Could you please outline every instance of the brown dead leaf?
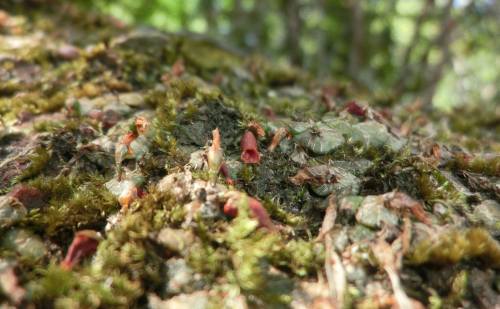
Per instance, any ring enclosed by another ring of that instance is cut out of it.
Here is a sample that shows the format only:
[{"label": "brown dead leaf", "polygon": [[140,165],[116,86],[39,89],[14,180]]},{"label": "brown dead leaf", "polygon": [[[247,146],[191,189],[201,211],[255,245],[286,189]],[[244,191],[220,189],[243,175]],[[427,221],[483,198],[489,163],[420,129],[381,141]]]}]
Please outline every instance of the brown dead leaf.
[{"label": "brown dead leaf", "polygon": [[274,134],[271,142],[269,146],[268,145],[268,150],[269,152],[273,152],[275,149],[285,137],[290,138],[291,138],[289,131],[286,128],[282,127],[280,128],[278,128]]},{"label": "brown dead leaf", "polygon": [[258,122],[254,121],[250,121],[247,126],[247,128],[251,131],[259,138],[265,137],[265,132],[263,128]]},{"label": "brown dead leaf", "polygon": [[338,180],[331,170],[327,165],[319,165],[317,166],[309,167],[299,170],[295,176],[289,178],[292,183],[296,185],[301,185],[305,183],[308,183],[316,185],[334,183]]},{"label": "brown dead leaf", "polygon": [[402,192],[393,191],[388,193],[384,194],[384,198],[385,206],[392,209],[399,211],[405,211],[409,210],[418,220],[425,224],[430,225],[430,221],[425,212],[421,203],[415,200],[406,194]]}]

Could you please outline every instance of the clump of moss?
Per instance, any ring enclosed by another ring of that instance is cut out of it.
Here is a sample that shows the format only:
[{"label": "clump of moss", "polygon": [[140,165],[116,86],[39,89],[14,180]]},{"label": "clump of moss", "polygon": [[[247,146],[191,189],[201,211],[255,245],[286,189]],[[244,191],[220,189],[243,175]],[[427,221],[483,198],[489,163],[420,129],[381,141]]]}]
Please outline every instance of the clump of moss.
[{"label": "clump of moss", "polygon": [[53,112],[61,109],[64,105],[65,95],[60,92],[53,95],[47,98],[42,94],[37,92],[31,92],[26,94],[7,99],[2,99],[0,102],[0,114],[7,119],[14,119],[23,112],[34,114],[40,114]]},{"label": "clump of moss", "polygon": [[41,176],[29,182],[30,185],[45,193],[48,197],[47,206],[29,213],[26,224],[31,226],[50,237],[59,236],[63,236],[59,232],[64,231],[68,232],[80,229],[101,227],[109,215],[119,207],[115,197],[105,189],[104,185],[106,179],[98,175],[84,175],[78,177],[66,176],[61,176],[53,178]]},{"label": "clump of moss", "polygon": [[[254,296],[260,299],[269,305],[274,304],[286,304],[291,300],[288,294],[291,288],[289,279],[279,274],[270,272],[271,262],[271,252],[277,252],[280,248],[278,235],[263,229],[257,229],[258,225],[257,221],[249,217],[248,210],[244,205],[239,208],[238,217],[233,220],[227,231],[226,242],[230,249],[230,253],[232,269],[227,276],[230,282],[237,284],[245,294]],[[285,285],[280,288],[272,284],[280,285],[280,283]]]},{"label": "clump of moss", "polygon": [[292,240],[285,244],[282,250],[277,251],[274,257],[276,263],[285,269],[289,269],[296,275],[300,277],[304,277],[311,275],[320,270],[324,262],[323,249],[322,244],[316,243],[313,241],[308,241],[300,239]]},{"label": "clump of moss", "polygon": [[106,238],[100,243],[91,267],[92,274],[98,278],[113,277],[119,273],[127,282],[132,282],[138,291],[128,296],[128,301],[138,301],[138,297],[144,294],[144,290],[160,290],[165,277],[164,261],[167,253],[154,241],[152,236],[156,234],[165,224],[176,225],[176,217],[173,213],[177,211],[176,203],[170,196],[153,191],[135,204],[134,209],[125,214],[118,223],[107,233]]},{"label": "clump of moss", "polygon": [[442,200],[454,202],[454,204],[458,205],[462,208],[466,206],[465,198],[442,173],[437,169],[423,162],[419,162],[414,165],[417,171],[417,187],[424,200],[431,202],[431,201]]},{"label": "clump of moss", "polygon": [[278,204],[267,198],[264,202],[264,206],[272,218],[274,218],[288,225],[296,227],[302,226],[306,223],[306,219],[302,216],[298,214],[294,214],[285,210],[286,207]]},{"label": "clump of moss", "polygon": [[20,181],[28,179],[36,176],[40,174],[45,168],[51,158],[51,154],[46,148],[42,147],[38,147],[28,158],[31,162],[29,166],[23,171],[16,181]]},{"label": "clump of moss", "polygon": [[114,273],[107,276],[93,272],[90,268],[86,267],[79,272],[67,271],[54,264],[50,264],[47,268],[38,270],[39,277],[28,284],[27,288],[30,300],[41,306],[60,308],[74,308],[78,307],[93,308],[123,306],[129,306],[138,298],[141,292],[137,282],[131,281],[123,275],[118,273]]},{"label": "clump of moss", "polygon": [[495,176],[500,177],[500,155],[482,156],[476,156],[471,159],[464,155],[459,154],[455,156],[455,160],[451,162],[450,167],[456,169],[464,170],[489,176]]},{"label": "clump of moss", "polygon": [[63,128],[64,125],[57,121],[47,120],[43,120],[45,121],[39,121],[35,123],[34,124],[33,129],[34,127],[35,132],[54,132],[59,130]]},{"label": "clump of moss", "polygon": [[413,247],[411,251],[406,257],[411,264],[423,264],[425,263],[445,265],[458,263],[460,261],[475,258],[479,258],[483,260],[493,267],[496,268],[500,267],[500,246],[496,240],[492,238],[486,230],[479,228],[464,229],[466,230],[456,229],[446,230],[433,237],[427,237],[421,240]]}]

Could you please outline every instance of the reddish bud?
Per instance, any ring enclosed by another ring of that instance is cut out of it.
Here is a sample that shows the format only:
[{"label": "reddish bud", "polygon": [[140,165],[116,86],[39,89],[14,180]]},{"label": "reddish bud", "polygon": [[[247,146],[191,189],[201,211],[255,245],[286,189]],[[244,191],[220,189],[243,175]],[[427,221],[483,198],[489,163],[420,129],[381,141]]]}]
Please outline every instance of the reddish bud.
[{"label": "reddish bud", "polygon": [[[259,226],[273,231],[276,229],[269,215],[266,210],[262,205],[261,202],[254,198],[248,196],[248,205],[251,215],[259,222]],[[223,210],[225,215],[232,217],[236,217],[238,214],[238,208],[237,206],[241,195],[229,199],[224,206]]]},{"label": "reddish bud", "polygon": [[222,164],[219,171],[224,177],[228,185],[234,185],[234,182],[230,175],[229,170],[226,164],[224,163],[222,163]]},{"label": "reddish bud", "polygon": [[129,146],[131,142],[137,138],[137,136],[134,132],[130,132],[126,134],[122,137],[122,139],[121,143],[124,145]]},{"label": "reddish bud", "polygon": [[349,101],[351,102],[348,102],[345,108],[349,113],[356,116],[363,117],[366,115],[366,109],[354,101]]},{"label": "reddish bud", "polygon": [[261,227],[264,227],[269,229],[270,230],[275,230],[275,227],[271,220],[269,215],[266,210],[259,201],[253,198],[249,197],[249,207],[253,215],[258,221]]},{"label": "reddish bud", "polygon": [[67,270],[72,269],[74,265],[78,264],[83,258],[90,256],[96,252],[97,246],[99,242],[99,238],[98,234],[94,231],[90,230],[84,230],[76,233],[72,242],[69,248],[65,258],[61,263],[61,267]]},{"label": "reddish bud", "polygon": [[136,118],[135,123],[136,128],[138,133],[140,134],[144,134],[148,129],[150,124],[149,125],[149,121],[145,118],[141,116],[140,116]]},{"label": "reddish bud", "polygon": [[228,216],[233,218],[237,216],[238,214],[238,209],[236,205],[231,201],[228,201],[224,206],[223,210],[224,214]]},{"label": "reddish bud", "polygon": [[41,191],[36,188],[24,185],[18,185],[11,191],[10,196],[17,199],[21,203],[28,209],[33,209],[42,207],[45,203],[44,199],[45,195]]},{"label": "reddish bud", "polygon": [[251,131],[246,131],[243,136],[240,143],[241,148],[242,152],[241,155],[241,159],[244,163],[249,164],[256,164],[260,162],[260,154],[258,150],[257,141],[254,135]]},{"label": "reddish bud", "polygon": [[141,188],[136,188],[137,192],[137,196],[138,198],[142,198],[146,196],[147,195],[147,191]]}]

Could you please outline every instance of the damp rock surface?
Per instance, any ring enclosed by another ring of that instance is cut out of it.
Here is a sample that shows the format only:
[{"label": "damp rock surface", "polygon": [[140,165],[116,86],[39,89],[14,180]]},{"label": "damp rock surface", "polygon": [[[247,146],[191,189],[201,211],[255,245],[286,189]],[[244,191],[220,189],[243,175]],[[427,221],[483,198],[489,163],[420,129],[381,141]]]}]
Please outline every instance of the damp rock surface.
[{"label": "damp rock surface", "polygon": [[[0,7],[0,307],[112,308],[362,308],[491,308],[498,303],[500,258],[499,231],[499,141],[455,132],[448,126],[456,117],[403,104],[388,112],[362,90],[325,78],[319,79],[299,69],[260,56],[237,53],[201,35],[169,33],[128,25],[65,2],[66,15],[37,1],[6,1]],[[252,153],[260,159],[254,164],[243,163],[241,141],[245,133],[252,135]],[[324,105],[324,88],[336,89],[328,100],[336,104]],[[84,242],[86,235],[99,235],[98,241]]]}]

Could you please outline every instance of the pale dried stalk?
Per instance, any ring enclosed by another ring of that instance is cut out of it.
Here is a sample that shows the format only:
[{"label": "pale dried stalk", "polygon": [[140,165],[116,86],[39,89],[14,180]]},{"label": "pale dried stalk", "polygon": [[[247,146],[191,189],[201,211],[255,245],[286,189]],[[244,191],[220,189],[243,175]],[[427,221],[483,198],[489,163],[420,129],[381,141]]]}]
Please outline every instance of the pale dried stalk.
[{"label": "pale dried stalk", "polygon": [[381,239],[377,243],[372,246],[372,250],[376,257],[379,262],[388,275],[394,294],[397,303],[399,308],[417,309],[417,308],[412,301],[406,294],[403,289],[401,283],[396,265],[396,256],[392,248],[388,243]]},{"label": "pale dried stalk", "polygon": [[346,274],[340,257],[333,246],[333,239],[331,233],[330,233],[335,223],[337,213],[335,199],[334,195],[329,197],[329,205],[326,211],[322,227],[316,240],[324,239],[325,247],[325,271],[330,292],[331,298],[335,300],[336,308],[343,308],[345,291],[346,289]]}]

